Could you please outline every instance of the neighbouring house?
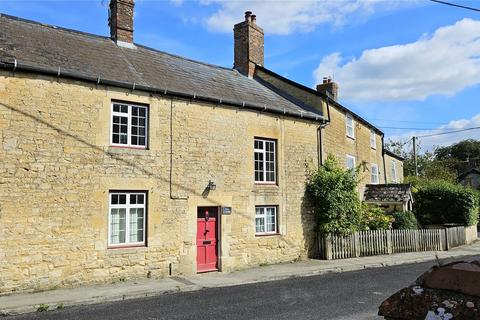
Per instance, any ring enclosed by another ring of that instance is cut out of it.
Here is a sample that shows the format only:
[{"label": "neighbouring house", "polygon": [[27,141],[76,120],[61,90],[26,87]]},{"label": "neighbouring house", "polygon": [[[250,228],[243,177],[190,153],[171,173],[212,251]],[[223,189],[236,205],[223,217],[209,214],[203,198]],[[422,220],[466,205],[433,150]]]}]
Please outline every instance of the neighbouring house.
[{"label": "neighbouring house", "polygon": [[[0,293],[111,281],[123,278],[160,277],[209,271],[228,271],[266,263],[279,263],[307,257],[314,240],[313,219],[304,198],[306,178],[309,170],[320,165],[328,153],[334,153],[350,168],[362,164],[362,188],[368,183],[387,183],[391,155],[383,148],[383,132],[343,106],[337,101],[338,85],[327,78],[314,90],[275,74],[264,66],[263,32],[250,12],[234,28],[234,68],[224,68],[169,54],[134,43],[133,24],[134,0],[112,0],[110,4],[110,37],[94,35],[4,15],[0,15],[0,184]],[[397,163],[396,180],[401,181],[401,159]]]},{"label": "neighbouring house", "polygon": [[403,164],[404,158],[392,152],[385,148],[384,153],[384,169],[385,179],[386,183],[390,183],[397,184],[403,182],[404,172]]},{"label": "neighbouring house", "polygon": [[376,205],[388,212],[401,212],[412,211],[413,207],[413,203],[412,188],[411,184],[367,184],[364,194],[364,202],[367,203]]},{"label": "neighbouring house", "polygon": [[458,176],[458,181],[461,185],[466,186],[472,187],[472,188],[480,190],[480,170],[475,168],[473,168],[463,173]]}]

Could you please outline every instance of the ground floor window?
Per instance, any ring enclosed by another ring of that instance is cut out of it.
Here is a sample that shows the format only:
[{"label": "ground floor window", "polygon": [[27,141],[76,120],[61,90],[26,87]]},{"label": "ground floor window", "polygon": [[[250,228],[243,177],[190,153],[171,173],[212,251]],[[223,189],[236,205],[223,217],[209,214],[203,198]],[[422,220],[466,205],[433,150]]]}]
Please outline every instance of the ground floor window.
[{"label": "ground floor window", "polygon": [[145,245],[146,207],[146,192],[116,192],[110,192],[109,209],[109,246],[136,245]]},{"label": "ground floor window", "polygon": [[277,213],[277,206],[256,206],[256,212],[255,221],[256,233],[257,235],[268,234],[277,234],[277,222],[278,218]]}]

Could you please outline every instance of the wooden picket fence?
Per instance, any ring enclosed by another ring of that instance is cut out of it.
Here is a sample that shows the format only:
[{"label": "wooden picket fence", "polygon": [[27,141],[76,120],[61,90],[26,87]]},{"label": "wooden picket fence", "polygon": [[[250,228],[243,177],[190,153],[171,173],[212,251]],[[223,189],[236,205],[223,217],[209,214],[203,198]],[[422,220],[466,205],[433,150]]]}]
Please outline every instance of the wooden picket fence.
[{"label": "wooden picket fence", "polygon": [[327,235],[318,237],[318,248],[319,258],[328,260],[387,254],[424,251],[436,251],[447,250],[467,243],[467,228],[476,228],[476,226],[466,228],[464,227],[457,227],[440,229],[400,230],[377,230],[356,232],[346,236]]}]

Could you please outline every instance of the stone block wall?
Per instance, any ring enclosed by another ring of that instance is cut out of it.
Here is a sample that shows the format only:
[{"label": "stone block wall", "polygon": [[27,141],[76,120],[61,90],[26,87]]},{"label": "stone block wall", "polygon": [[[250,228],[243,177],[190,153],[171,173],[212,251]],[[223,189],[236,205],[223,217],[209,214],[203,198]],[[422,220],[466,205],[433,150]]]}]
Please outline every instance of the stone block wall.
[{"label": "stone block wall", "polygon": [[372,148],[370,142],[370,136],[371,128],[354,118],[355,130],[355,139],[348,137],[346,133],[346,112],[330,104],[330,122],[323,131],[323,149],[324,159],[329,154],[333,154],[341,164],[346,164],[346,154],[356,157],[356,166],[361,165],[360,172],[361,183],[360,186],[360,194],[363,195],[365,184],[371,183],[371,164],[377,164],[379,171],[379,183],[385,183],[383,164],[382,147],[382,138],[378,133],[376,136],[376,148]]},{"label": "stone block wall", "polygon": [[[232,206],[232,215],[221,216],[220,267],[223,272],[255,265],[290,261],[307,257],[313,225],[304,200],[304,187],[307,170],[317,164],[316,123],[215,105],[175,99],[126,90],[28,74],[0,72],[0,294],[23,290],[40,290],[63,286],[117,281],[123,279],[150,277],[157,278],[175,274],[192,274],[196,272],[196,213],[198,206]],[[135,190],[148,192],[147,247],[107,249],[108,225],[108,190]],[[150,111],[149,127],[150,137],[147,151],[109,146],[111,100],[147,104]],[[278,181],[276,185],[263,186],[254,184],[253,167],[253,137],[277,139]],[[255,237],[255,205],[277,205],[279,209],[279,235]],[[176,200],[170,198],[170,118],[173,122],[172,195]],[[209,180],[214,180],[218,187],[205,196],[204,191]]]}]

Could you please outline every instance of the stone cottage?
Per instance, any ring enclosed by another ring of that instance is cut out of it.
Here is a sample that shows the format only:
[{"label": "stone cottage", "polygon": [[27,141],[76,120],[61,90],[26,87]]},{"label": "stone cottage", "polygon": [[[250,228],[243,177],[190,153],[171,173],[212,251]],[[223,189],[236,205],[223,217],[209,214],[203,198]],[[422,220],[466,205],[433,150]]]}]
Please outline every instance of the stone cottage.
[{"label": "stone cottage", "polygon": [[111,281],[122,278],[160,277],[208,271],[227,271],[261,264],[291,261],[308,256],[313,233],[311,219],[304,200],[304,188],[307,172],[321,164],[328,153],[333,153],[349,167],[362,165],[363,183],[387,183],[383,132],[337,102],[338,86],[328,78],[314,90],[279,76],[264,66],[263,30],[257,25],[255,16],[247,11],[244,21],[234,26],[234,67],[230,69],[190,60],[136,44],[133,31],[133,0],[112,0],[110,4],[110,36],[99,36],[2,15],[0,21],[0,293]]}]

